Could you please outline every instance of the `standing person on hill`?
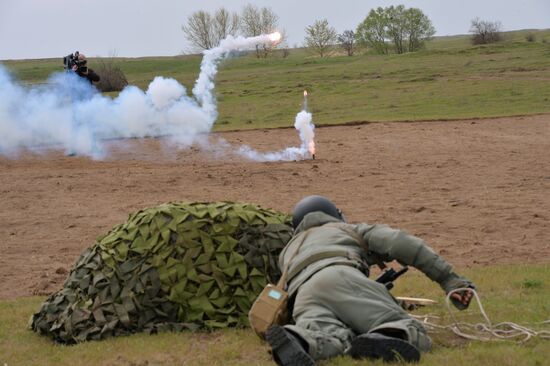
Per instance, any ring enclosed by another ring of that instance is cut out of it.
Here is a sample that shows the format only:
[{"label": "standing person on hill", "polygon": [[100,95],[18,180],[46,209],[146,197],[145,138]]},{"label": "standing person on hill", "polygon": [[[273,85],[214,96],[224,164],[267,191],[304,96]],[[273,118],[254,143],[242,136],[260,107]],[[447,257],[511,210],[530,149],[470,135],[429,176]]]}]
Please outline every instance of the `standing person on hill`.
[{"label": "standing person on hill", "polygon": [[[100,77],[93,70],[87,67],[87,60],[84,54],[80,54],[78,51],[63,58],[64,67],[67,72],[73,72],[80,77],[86,79],[92,86],[94,82],[100,82]],[[98,91],[93,88],[81,88],[73,83],[68,83],[68,91],[71,104],[72,104],[76,101],[90,97],[90,93],[94,93]],[[77,156],[76,150],[77,152],[76,144],[79,127],[81,123],[77,118],[73,118],[73,122],[71,126],[71,146],[73,142],[75,145],[70,147],[66,155],[69,156]],[[73,114],[76,114],[73,109]]]},{"label": "standing person on hill", "polygon": [[287,289],[290,299],[293,324],[282,326],[274,325],[267,330],[266,339],[272,347],[272,354],[278,365],[291,366],[315,365],[315,361],[347,353],[355,358],[369,358],[387,361],[402,360],[413,363],[420,359],[420,353],[430,349],[431,341],[423,325],[403,310],[384,285],[368,278],[370,265],[396,260],[402,264],[414,266],[442,287],[446,293],[462,288],[467,289],[451,294],[453,305],[462,310],[468,307],[473,295],[469,288],[475,288],[473,283],[452,271],[452,266],[434,252],[421,239],[383,225],[357,224],[347,224],[341,211],[327,198],[320,196],[308,196],[298,202],[293,211],[294,236],[280,254],[279,263],[281,270],[288,270]]}]

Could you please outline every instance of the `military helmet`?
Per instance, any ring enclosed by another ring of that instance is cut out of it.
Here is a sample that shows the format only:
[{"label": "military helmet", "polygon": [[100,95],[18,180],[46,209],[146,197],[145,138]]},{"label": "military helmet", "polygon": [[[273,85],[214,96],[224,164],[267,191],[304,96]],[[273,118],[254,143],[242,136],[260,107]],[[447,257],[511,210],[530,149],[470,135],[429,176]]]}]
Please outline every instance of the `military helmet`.
[{"label": "military helmet", "polygon": [[327,198],[323,196],[317,195],[311,195],[304,198],[298,202],[294,208],[293,213],[293,227],[296,228],[301,222],[306,215],[311,212],[320,211],[324,213],[340,220],[345,221],[342,211],[338,209],[334,203]]}]

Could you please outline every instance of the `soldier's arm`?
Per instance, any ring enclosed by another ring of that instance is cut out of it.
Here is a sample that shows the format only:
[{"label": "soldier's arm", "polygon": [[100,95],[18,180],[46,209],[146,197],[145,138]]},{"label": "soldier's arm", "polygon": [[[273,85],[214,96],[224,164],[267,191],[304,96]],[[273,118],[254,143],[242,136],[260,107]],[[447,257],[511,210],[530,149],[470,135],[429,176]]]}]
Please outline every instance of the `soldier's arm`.
[{"label": "soldier's arm", "polygon": [[[474,287],[471,282],[453,272],[450,264],[437,254],[421,239],[417,237],[400,230],[393,229],[386,225],[373,225],[359,224],[357,230],[367,243],[370,251],[376,255],[380,256],[382,260],[387,261],[396,260],[402,264],[412,266],[420,270],[428,277],[439,284],[447,293],[455,289],[463,287]],[[461,305],[455,303],[460,309]]]}]

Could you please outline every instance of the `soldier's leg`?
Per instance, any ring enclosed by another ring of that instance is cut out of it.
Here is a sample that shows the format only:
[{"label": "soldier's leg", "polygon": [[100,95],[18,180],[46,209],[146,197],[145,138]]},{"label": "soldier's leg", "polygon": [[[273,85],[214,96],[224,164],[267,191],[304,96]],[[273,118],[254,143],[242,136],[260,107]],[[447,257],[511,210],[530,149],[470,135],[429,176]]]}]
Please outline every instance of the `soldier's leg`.
[{"label": "soldier's leg", "polygon": [[[359,271],[351,267],[339,266],[339,275],[347,280],[346,285],[352,289],[354,296],[346,298],[346,301],[334,302],[333,311],[342,315],[340,319],[347,324],[358,334],[362,334],[374,332],[394,337],[405,339],[421,351],[428,351],[431,346],[431,341],[421,323],[411,317],[395,300],[389,293],[384,285],[366,277]],[[346,297],[345,292],[339,296]]]},{"label": "soldier's leg", "polygon": [[274,361],[280,366],[314,366],[316,361],[309,355],[307,343],[297,335],[278,325],[270,326],[265,335],[266,341],[270,344]]},{"label": "soldier's leg", "polygon": [[380,333],[389,336],[400,337],[404,335],[403,339],[405,339],[421,351],[425,352],[431,349],[432,342],[423,325],[412,317],[408,319],[403,319],[385,323],[369,331],[369,333]]},{"label": "soldier's leg", "polygon": [[310,345],[310,354],[316,359],[330,357],[341,353],[350,346],[352,340],[357,335],[369,332],[378,328],[381,334],[384,323],[389,325],[386,331],[393,330],[394,336],[398,335],[423,351],[429,349],[430,341],[421,324],[409,316],[395,301],[383,285],[368,278],[357,269],[347,266],[331,266],[320,271],[316,274],[301,287],[297,295],[293,315],[296,325],[287,327],[302,337]]},{"label": "soldier's leg", "polygon": [[316,360],[328,358],[342,354],[349,348],[355,335],[348,325],[342,322],[327,303],[325,293],[342,286],[342,278],[335,276],[336,267],[332,266],[321,270],[301,286],[296,296],[292,315],[296,325],[288,325],[284,328],[297,335],[308,344],[308,353]]}]

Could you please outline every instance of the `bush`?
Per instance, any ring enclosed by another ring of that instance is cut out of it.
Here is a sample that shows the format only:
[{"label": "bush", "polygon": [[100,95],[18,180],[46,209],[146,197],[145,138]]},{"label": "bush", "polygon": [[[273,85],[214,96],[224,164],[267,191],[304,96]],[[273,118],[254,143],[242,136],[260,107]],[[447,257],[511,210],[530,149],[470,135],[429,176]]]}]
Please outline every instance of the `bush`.
[{"label": "bush", "polygon": [[493,22],[484,20],[477,18],[471,21],[471,26],[470,31],[472,34],[471,42],[475,45],[494,43],[498,42],[502,39],[501,32],[502,24],[497,21]]},{"label": "bush", "polygon": [[388,54],[391,46],[398,55],[407,52],[414,52],[423,48],[425,41],[429,40],[435,33],[435,29],[432,24],[431,20],[418,8],[411,8],[407,9],[404,5],[397,5],[384,8],[380,7],[371,10],[363,22],[358,25],[355,36],[359,44],[367,46],[379,54]]},{"label": "bush", "polygon": [[536,41],[536,37],[534,33],[528,33],[525,37],[526,41],[529,42],[534,42]]},{"label": "bush", "polygon": [[117,64],[114,58],[111,58],[106,61],[104,60],[99,60],[99,65],[96,72],[100,75],[100,81],[95,85],[101,92],[105,92],[120,91],[129,84],[123,72]]}]

